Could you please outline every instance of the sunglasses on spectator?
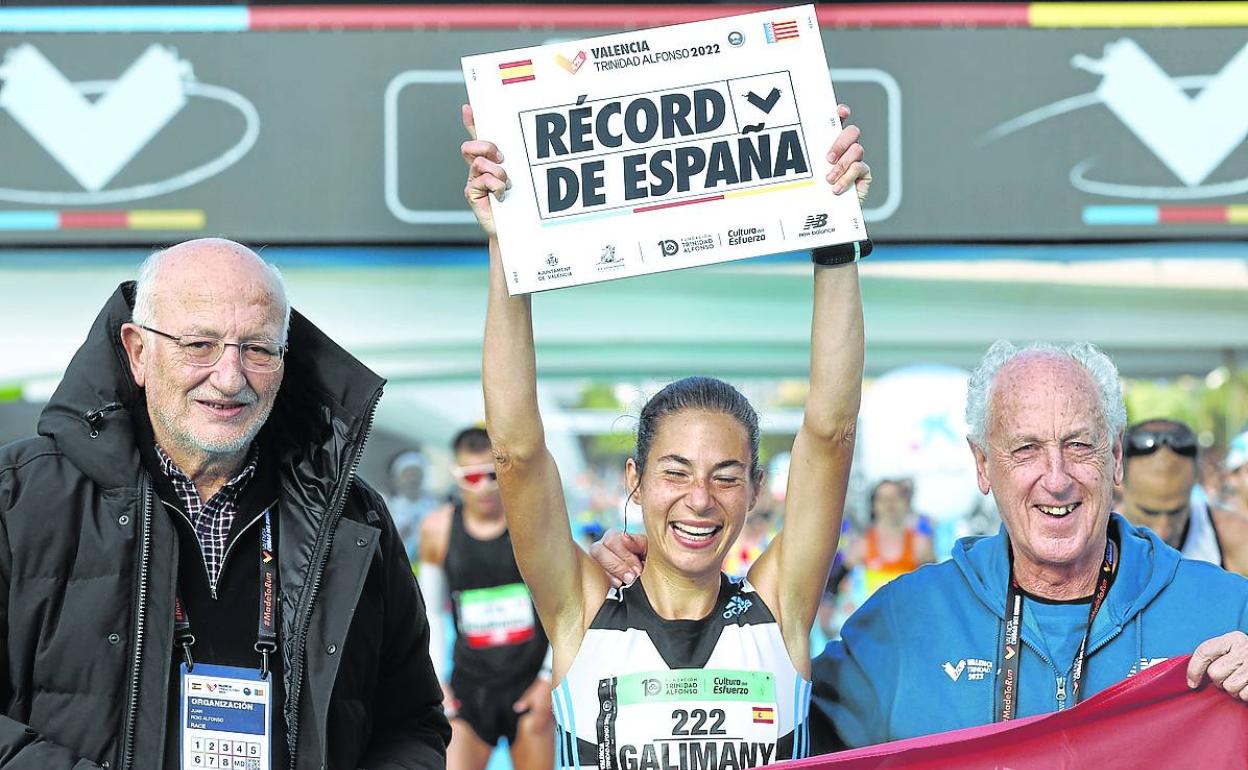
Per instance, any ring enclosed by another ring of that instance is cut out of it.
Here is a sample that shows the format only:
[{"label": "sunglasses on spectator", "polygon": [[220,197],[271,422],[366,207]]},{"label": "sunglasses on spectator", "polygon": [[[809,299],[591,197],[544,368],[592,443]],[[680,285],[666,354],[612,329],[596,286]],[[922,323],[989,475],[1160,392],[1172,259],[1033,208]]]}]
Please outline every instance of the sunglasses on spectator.
[{"label": "sunglasses on spectator", "polygon": [[472,490],[484,487],[497,482],[497,475],[494,464],[479,464],[481,465],[457,466],[452,467],[452,473],[463,488]]},{"label": "sunglasses on spectator", "polygon": [[1161,447],[1166,446],[1177,454],[1192,458],[1196,457],[1198,450],[1197,438],[1193,432],[1181,426],[1167,426],[1150,429],[1139,429],[1128,431],[1124,438],[1124,450],[1127,457],[1131,457],[1151,454]]}]

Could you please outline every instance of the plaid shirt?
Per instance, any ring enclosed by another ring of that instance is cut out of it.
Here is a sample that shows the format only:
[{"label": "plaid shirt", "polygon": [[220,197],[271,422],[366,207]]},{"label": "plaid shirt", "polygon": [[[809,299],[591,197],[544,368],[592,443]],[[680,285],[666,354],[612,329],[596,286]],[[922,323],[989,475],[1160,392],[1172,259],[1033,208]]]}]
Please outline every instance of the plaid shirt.
[{"label": "plaid shirt", "polygon": [[214,596],[223,562],[227,538],[238,511],[237,501],[242,491],[255,474],[258,454],[257,447],[253,444],[244,467],[235,477],[228,482],[206,503],[202,501],[194,484],[177,466],[157,443],[156,450],[162,470],[169,480],[184,506],[186,515],[192,524],[208,571],[209,583]]}]

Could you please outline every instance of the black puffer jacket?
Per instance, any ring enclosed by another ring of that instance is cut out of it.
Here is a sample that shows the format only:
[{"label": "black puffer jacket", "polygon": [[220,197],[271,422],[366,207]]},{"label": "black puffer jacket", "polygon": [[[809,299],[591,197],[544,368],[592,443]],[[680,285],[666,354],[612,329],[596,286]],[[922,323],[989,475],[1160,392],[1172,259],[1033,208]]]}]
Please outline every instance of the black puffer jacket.
[{"label": "black puffer jacket", "polygon": [[[130,318],[132,284],[125,284],[108,301],[39,421],[39,436],[0,448],[0,708],[0,768],[157,768],[167,729],[176,729],[176,718],[166,713],[172,652],[177,543],[172,523],[157,505],[136,447],[132,416],[145,411],[142,392],[133,382],[119,340],[119,327]],[[400,540],[379,496],[353,475],[384,382],[296,313],[292,319],[284,380],[266,430],[268,444],[280,447],[279,555],[281,616],[280,643],[287,697],[284,707],[294,768],[428,768],[444,766],[449,727],[441,709],[441,691],[429,660],[427,618]]]}]

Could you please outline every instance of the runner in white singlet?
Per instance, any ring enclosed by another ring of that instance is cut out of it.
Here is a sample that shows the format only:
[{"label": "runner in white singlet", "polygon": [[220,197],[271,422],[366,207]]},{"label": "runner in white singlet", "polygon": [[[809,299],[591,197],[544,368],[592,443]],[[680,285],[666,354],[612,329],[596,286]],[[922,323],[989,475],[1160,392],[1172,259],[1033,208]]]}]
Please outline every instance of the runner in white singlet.
[{"label": "runner in white singlet", "polygon": [[[638,504],[648,541],[647,567],[632,586],[613,590],[611,579],[572,539],[559,472],[545,443],[536,390],[536,367],[529,296],[509,297],[489,197],[502,197],[508,182],[498,147],[476,138],[470,107],[462,114],[471,138],[461,149],[470,170],[465,194],[489,239],[490,283],[482,365],[487,425],[516,558],[552,647],[558,764],[562,767],[596,767],[606,770],[741,770],[805,755],[810,666],[809,635],[837,543],[853,449],[863,369],[863,325],[856,264],[815,268],[810,387],[803,423],[793,444],[784,527],[754,564],[745,581],[732,582],[722,574],[723,563],[754,504],[762,481],[757,413],[736,389],[717,379],[695,376],[674,382],[650,399],[640,414],[636,450],[625,466],[630,502]],[[856,188],[861,198],[870,180],[855,127],[842,132],[828,155],[833,192]]]}]

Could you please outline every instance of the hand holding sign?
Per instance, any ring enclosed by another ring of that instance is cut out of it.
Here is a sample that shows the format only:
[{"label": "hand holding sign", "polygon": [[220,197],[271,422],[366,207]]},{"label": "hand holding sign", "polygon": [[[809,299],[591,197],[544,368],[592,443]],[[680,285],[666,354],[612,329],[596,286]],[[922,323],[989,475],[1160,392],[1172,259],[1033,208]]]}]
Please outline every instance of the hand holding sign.
[{"label": "hand holding sign", "polygon": [[[828,182],[833,183],[833,192],[839,195],[852,184],[856,187],[856,192],[859,203],[865,202],[872,179],[870,167],[864,160],[865,151],[859,141],[861,132],[857,126],[845,125],[844,129],[834,142],[827,156],[827,160],[834,165],[826,177]],[[848,119],[851,113],[850,108],[844,104],[838,104],[837,109],[839,118],[842,122]]]},{"label": "hand holding sign", "polygon": [[461,145],[461,153],[469,168],[469,174],[465,190],[465,196],[482,228],[490,238],[495,238],[497,233],[489,198],[493,195],[502,202],[505,191],[510,185],[505,171],[502,167],[502,154],[493,143],[477,139],[473,111],[469,105],[461,105],[461,114],[464,126],[470,138]]}]

